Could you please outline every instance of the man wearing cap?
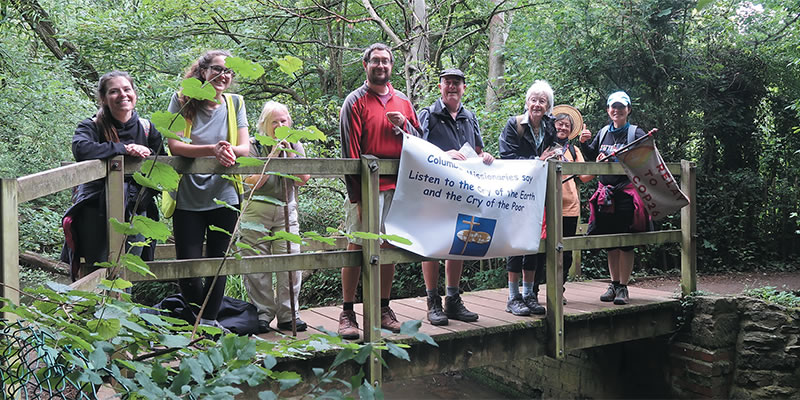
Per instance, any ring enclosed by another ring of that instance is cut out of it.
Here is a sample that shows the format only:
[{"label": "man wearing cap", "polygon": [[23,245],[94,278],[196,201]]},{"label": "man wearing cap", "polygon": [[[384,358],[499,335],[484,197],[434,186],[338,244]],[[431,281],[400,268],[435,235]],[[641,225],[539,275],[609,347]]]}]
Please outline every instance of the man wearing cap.
[{"label": "man wearing cap", "polygon": [[[442,97],[428,107],[418,112],[424,139],[436,145],[454,159],[464,160],[468,157],[459,151],[465,143],[469,144],[482,159],[485,164],[491,164],[495,158],[489,153],[482,151],[483,143],[475,114],[463,107],[461,102],[466,86],[464,73],[458,69],[447,69],[441,72],[438,87]],[[463,260],[445,260],[446,294],[443,308],[442,300],[438,292],[439,261],[423,261],[422,266],[427,295],[428,320],[433,325],[447,325],[450,319],[468,322],[475,322],[479,316],[465,307],[460,295],[459,285],[463,268]]]},{"label": "man wearing cap", "polygon": [[[363,55],[362,63],[367,79],[363,85],[349,94],[345,100],[340,113],[340,130],[343,158],[359,158],[363,154],[369,154],[381,158],[395,159],[400,158],[403,141],[402,132],[420,136],[420,125],[412,104],[404,94],[395,90],[389,82],[394,60],[391,50],[386,44],[376,43],[367,48]],[[359,339],[359,330],[354,309],[355,295],[361,268],[342,268],[343,311],[340,315],[338,333],[345,339]],[[348,232],[365,231],[361,226],[361,188],[359,175],[349,175],[345,178],[348,198],[345,202],[345,224]],[[393,264],[381,264],[381,328],[397,333],[401,326],[389,304],[390,295],[395,268]],[[384,222],[393,197],[397,179],[394,175],[381,175],[379,179],[379,205],[381,232],[385,232]],[[361,248],[360,240],[353,240],[348,246],[348,250],[357,250]],[[388,242],[381,245],[386,248]]]}]

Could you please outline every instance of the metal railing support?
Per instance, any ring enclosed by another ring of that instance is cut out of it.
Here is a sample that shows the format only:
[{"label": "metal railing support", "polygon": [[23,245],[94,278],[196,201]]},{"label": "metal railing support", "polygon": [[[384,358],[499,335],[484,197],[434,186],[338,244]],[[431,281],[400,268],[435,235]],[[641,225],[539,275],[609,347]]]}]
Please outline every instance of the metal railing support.
[{"label": "metal railing support", "polygon": [[696,169],[695,164],[686,160],[681,160],[681,188],[684,193],[689,199],[690,203],[681,209],[681,293],[685,296],[697,291],[697,278],[696,269],[697,265],[696,252],[697,239],[696,222],[697,211],[696,192]]},{"label": "metal railing support", "polygon": [[[0,266],[3,286],[0,286],[0,295],[8,299],[15,304],[19,305],[19,271],[19,254],[18,183],[16,179],[4,179],[0,180],[0,220],[2,224],[0,232]],[[16,315],[9,313],[3,313],[2,317],[12,321],[17,320]]]},{"label": "metal railing support", "polygon": [[[363,328],[364,342],[367,343],[380,341],[381,336],[380,313],[381,290],[380,240],[364,240],[362,244],[362,291],[364,324]],[[379,179],[379,165],[376,157],[371,155],[361,155],[361,174],[362,196],[361,207],[362,229],[371,233],[380,234]],[[372,385],[379,386],[382,382],[382,366],[377,353],[371,355],[367,363],[367,376]],[[376,349],[375,353],[381,351]]]},{"label": "metal railing support", "polygon": [[547,298],[546,305],[547,311],[546,315],[549,341],[548,354],[557,359],[564,359],[565,355],[563,299],[562,289],[563,285],[563,256],[562,197],[562,179],[561,162],[548,161],[547,184],[545,209],[546,221],[546,262]]}]

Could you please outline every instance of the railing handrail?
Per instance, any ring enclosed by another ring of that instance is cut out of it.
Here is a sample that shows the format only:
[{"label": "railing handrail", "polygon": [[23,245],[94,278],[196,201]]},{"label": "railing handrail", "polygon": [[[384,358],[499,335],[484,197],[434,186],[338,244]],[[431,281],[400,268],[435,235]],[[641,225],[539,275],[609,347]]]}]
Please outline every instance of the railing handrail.
[{"label": "railing handrail", "polygon": [[[696,206],[694,164],[684,160],[679,163],[664,163],[673,174],[682,176],[681,187],[689,197],[690,205],[681,210],[681,229],[629,234],[563,237],[561,225],[560,178],[574,174],[597,175],[623,175],[624,171],[620,163],[570,162],[551,161],[548,165],[548,185],[554,185],[547,195],[548,237],[541,242],[539,251],[547,252],[548,329],[551,335],[551,355],[560,358],[565,356],[562,296],[559,284],[562,270],[562,251],[674,242],[681,242],[682,293],[687,294],[696,289]],[[68,165],[15,179],[3,179],[0,188],[0,216],[3,232],[0,253],[3,263],[0,276],[7,285],[18,285],[18,268],[9,268],[18,258],[18,204],[99,179],[106,178],[108,216],[122,216],[122,175],[138,171],[144,160],[118,157],[110,160],[94,160]],[[362,266],[364,296],[364,340],[371,341],[380,335],[378,315],[379,291],[380,264],[419,261],[425,258],[400,249],[380,249],[368,242],[362,250],[244,257],[240,260],[229,258],[222,273],[226,275],[285,271],[314,268],[332,268]],[[292,174],[331,175],[362,175],[362,211],[368,231],[377,233],[377,176],[397,174],[400,160],[378,160],[371,156],[364,156],[360,159],[270,158],[269,171]],[[148,263],[160,280],[213,275],[222,259],[155,261]],[[170,165],[181,173],[255,174],[261,172],[262,166],[224,168],[212,157],[196,158],[158,156],[159,161]],[[380,366],[377,361],[369,365],[370,377],[380,380]],[[113,233],[108,240],[117,244],[109,248],[121,247],[123,238]],[[16,292],[0,289],[4,296],[14,301],[19,301]],[[130,273],[127,278],[133,281],[151,280],[151,278]],[[90,281],[98,279],[95,275]]]}]

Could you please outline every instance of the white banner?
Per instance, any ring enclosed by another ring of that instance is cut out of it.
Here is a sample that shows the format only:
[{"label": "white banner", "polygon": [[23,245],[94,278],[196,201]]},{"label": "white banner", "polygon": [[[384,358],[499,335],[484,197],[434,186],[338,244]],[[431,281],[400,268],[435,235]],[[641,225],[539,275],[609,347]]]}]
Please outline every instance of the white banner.
[{"label": "white banner", "polygon": [[537,160],[495,160],[492,165],[485,165],[480,157],[470,158],[464,161],[454,160],[436,146],[416,137],[405,134],[396,190],[385,224],[387,234],[395,234],[409,239],[413,245],[392,244],[423,256],[442,259],[474,259],[529,254],[538,252],[543,219],[547,170],[545,162]]}]

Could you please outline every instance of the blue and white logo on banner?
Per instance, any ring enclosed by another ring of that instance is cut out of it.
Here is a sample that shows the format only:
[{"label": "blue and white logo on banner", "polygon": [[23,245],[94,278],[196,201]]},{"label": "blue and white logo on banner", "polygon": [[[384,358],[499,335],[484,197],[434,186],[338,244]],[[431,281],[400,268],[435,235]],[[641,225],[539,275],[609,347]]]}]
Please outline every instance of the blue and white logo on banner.
[{"label": "blue and white logo on banner", "polygon": [[449,253],[453,255],[484,257],[490,247],[497,221],[494,219],[483,218],[462,214],[458,214],[452,246]]}]

